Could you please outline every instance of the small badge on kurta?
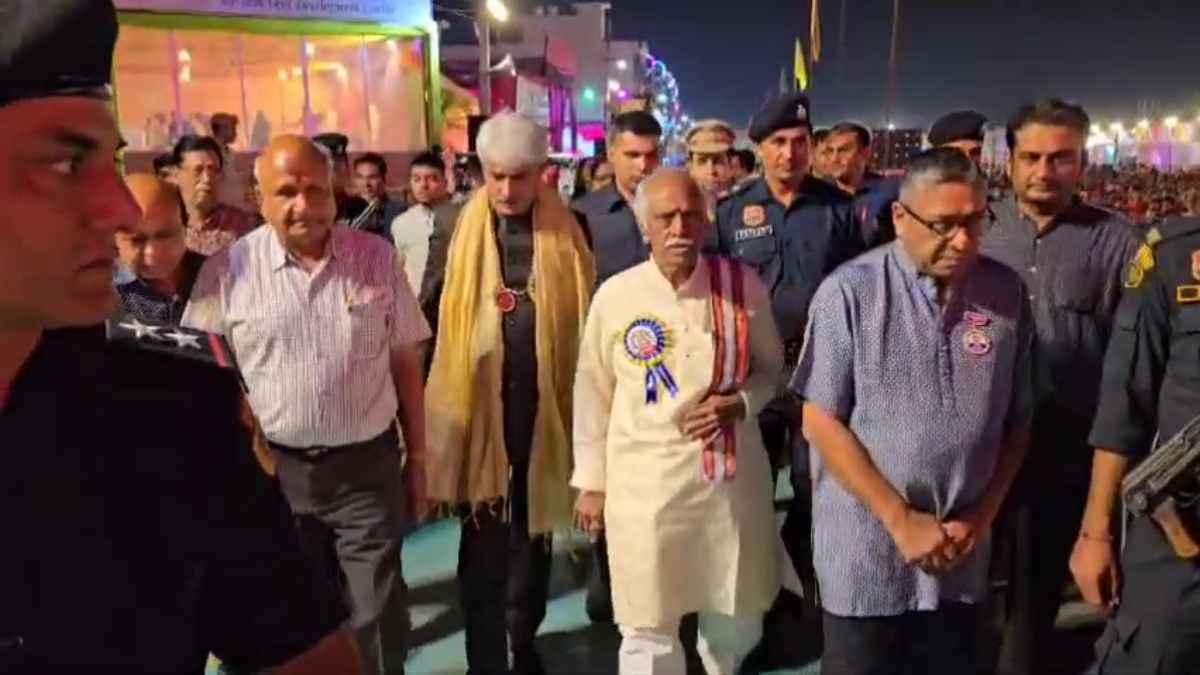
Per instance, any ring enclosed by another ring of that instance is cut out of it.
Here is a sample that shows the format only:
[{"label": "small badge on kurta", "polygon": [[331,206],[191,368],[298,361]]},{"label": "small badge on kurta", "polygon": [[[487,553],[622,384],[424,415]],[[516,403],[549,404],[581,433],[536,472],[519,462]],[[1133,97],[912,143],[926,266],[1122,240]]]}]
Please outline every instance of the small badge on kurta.
[{"label": "small badge on kurta", "polygon": [[623,343],[627,356],[644,367],[645,371],[646,404],[656,403],[659,397],[658,389],[660,382],[673,398],[679,393],[678,385],[664,363],[664,358],[672,342],[670,331],[661,320],[651,316],[643,316],[634,320],[624,331]]},{"label": "small badge on kurta", "polygon": [[743,209],[742,219],[744,224],[749,227],[756,227],[765,222],[766,216],[764,207],[760,205],[750,205]]},{"label": "small badge on kurta", "polygon": [[964,321],[970,326],[976,328],[981,328],[987,326],[991,323],[991,318],[985,314],[971,311],[966,311],[963,315]]},{"label": "small badge on kurta", "polygon": [[963,338],[963,344],[966,351],[977,356],[982,356],[987,354],[991,351],[993,346],[992,340],[986,333],[976,328],[965,331]]},{"label": "small badge on kurta", "polygon": [[495,298],[496,304],[500,312],[504,314],[510,313],[516,309],[517,303],[517,295],[513,290],[506,288],[501,288],[497,293]]}]

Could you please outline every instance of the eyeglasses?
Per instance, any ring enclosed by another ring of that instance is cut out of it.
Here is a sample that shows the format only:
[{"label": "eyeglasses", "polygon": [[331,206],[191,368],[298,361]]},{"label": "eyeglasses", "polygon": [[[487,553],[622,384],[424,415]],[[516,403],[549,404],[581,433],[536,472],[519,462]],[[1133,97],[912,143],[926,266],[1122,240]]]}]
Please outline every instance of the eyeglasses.
[{"label": "eyeglasses", "polygon": [[982,210],[957,221],[942,221],[934,222],[928,221],[921,217],[909,206],[901,202],[897,202],[912,218],[941,239],[952,239],[964,230],[972,234],[978,234],[990,227],[995,220],[995,216],[989,205]]}]

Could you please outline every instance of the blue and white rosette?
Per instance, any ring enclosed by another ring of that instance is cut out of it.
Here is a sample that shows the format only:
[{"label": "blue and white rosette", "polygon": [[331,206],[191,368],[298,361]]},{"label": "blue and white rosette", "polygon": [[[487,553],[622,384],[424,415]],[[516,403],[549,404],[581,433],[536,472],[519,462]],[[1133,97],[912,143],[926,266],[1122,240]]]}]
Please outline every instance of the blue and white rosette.
[{"label": "blue and white rosette", "polygon": [[659,400],[659,383],[665,388],[671,397],[676,397],[680,389],[663,360],[670,343],[668,331],[662,322],[652,317],[639,317],[626,328],[623,341],[627,355],[636,362],[643,364],[646,370],[645,380],[646,404],[653,404]]}]

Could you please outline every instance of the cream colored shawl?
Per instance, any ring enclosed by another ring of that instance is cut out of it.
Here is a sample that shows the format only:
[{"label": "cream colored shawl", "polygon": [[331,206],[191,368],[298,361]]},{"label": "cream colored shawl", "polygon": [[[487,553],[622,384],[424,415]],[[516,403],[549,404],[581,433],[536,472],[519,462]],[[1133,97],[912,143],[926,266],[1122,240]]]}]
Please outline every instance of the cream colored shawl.
[{"label": "cream colored shawl", "polygon": [[[505,445],[501,392],[503,349],[501,315],[495,298],[503,283],[493,215],[485,188],[477,191],[463,209],[449,246],[436,347],[426,390],[429,497],[435,505],[476,509],[503,502],[508,498],[509,470]],[[535,306],[538,405],[534,426],[529,473],[529,533],[536,535],[571,526],[573,505],[568,484],[572,468],[572,391],[579,344],[595,279],[595,264],[579,224],[554,191],[541,185],[533,210],[532,296]]]}]

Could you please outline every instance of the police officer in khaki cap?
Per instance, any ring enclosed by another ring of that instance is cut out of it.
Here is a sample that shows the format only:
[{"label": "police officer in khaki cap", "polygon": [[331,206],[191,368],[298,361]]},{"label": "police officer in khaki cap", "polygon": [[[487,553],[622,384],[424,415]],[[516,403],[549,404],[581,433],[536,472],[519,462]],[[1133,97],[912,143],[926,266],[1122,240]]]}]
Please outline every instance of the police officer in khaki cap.
[{"label": "police officer in khaki cap", "polygon": [[0,559],[0,673],[203,673],[209,652],[240,672],[359,673],[339,598],[313,570],[299,544],[286,503],[271,480],[258,468],[238,412],[241,399],[236,372],[220,337],[125,317],[105,323],[117,304],[112,282],[116,231],[139,220],[139,208],[118,172],[115,157],[122,143],[112,114],[109,80],[118,25],[112,0],[0,0],[0,126],[8,136],[0,150],[0,382],[0,527],[6,545]]},{"label": "police officer in khaki cap", "polygon": [[733,173],[730,152],[733,147],[736,135],[732,127],[721,120],[708,119],[697,122],[690,128],[685,137],[688,151],[688,170],[693,179],[698,183],[705,197],[711,219],[717,201],[727,193],[733,184]]}]

